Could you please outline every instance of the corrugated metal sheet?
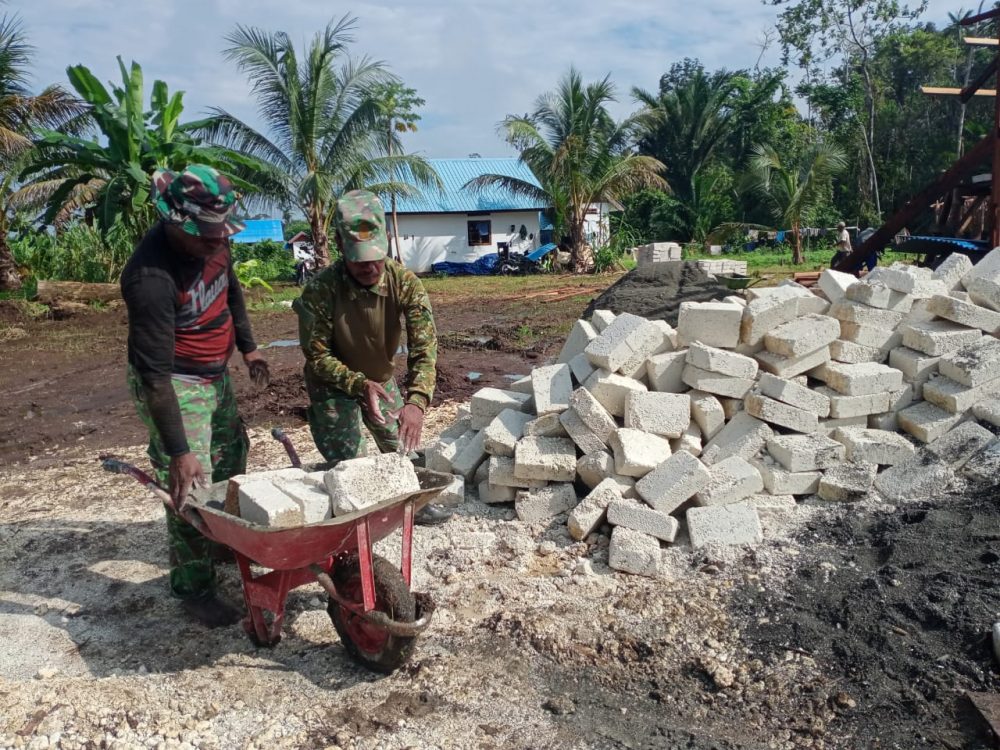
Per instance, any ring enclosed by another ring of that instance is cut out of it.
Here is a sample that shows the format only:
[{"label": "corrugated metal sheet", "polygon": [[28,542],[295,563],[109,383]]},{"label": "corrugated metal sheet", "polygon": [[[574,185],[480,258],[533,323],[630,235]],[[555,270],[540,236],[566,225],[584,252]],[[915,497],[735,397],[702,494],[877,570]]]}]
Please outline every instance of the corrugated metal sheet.
[{"label": "corrugated metal sheet", "polygon": [[[470,159],[429,159],[444,184],[444,190],[441,194],[432,188],[423,188],[419,197],[397,197],[397,213],[457,213],[483,211],[539,210],[547,207],[544,201],[537,201],[511,195],[509,191],[493,187],[480,194],[462,187],[469,181],[484,174],[499,174],[518,178],[536,186],[540,185],[528,167],[515,158],[474,158]],[[413,183],[408,173],[402,176],[402,181]],[[387,197],[383,204],[389,210],[389,202]]]},{"label": "corrugated metal sheet", "polygon": [[280,219],[244,220],[245,227],[243,231],[231,236],[230,241],[240,243],[253,243],[268,240],[284,243],[283,225]]}]

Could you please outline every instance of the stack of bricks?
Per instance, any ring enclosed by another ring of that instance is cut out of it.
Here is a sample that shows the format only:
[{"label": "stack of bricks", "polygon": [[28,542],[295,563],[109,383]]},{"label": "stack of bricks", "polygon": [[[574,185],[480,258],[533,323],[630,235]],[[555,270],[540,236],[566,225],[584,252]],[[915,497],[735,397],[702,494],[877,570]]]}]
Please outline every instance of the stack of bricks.
[{"label": "stack of bricks", "polygon": [[632,574],[658,575],[662,545],[673,543],[684,526],[692,546],[759,543],[772,517],[794,510],[798,502],[850,502],[876,492],[895,503],[945,486],[957,477],[990,478],[1000,466],[1000,445],[992,437],[1000,420],[1000,248],[975,267],[964,256],[952,256],[935,271],[898,264],[872,272],[864,280],[828,270],[819,276],[819,295],[793,282],[749,290],[746,299],[681,303],[677,328],[631,314],[597,310],[590,320],[577,321],[556,360],[502,390],[486,387],[474,395],[466,413],[427,450],[427,467],[456,474],[475,485],[484,503],[512,503],[521,522],[546,525],[564,514],[572,538],[584,539],[610,525],[609,566]]},{"label": "stack of bricks", "polygon": [[658,242],[641,246],[635,249],[635,254],[637,265],[641,267],[657,263],[673,261],[680,261],[682,258],[682,249],[680,245],[674,242]]}]

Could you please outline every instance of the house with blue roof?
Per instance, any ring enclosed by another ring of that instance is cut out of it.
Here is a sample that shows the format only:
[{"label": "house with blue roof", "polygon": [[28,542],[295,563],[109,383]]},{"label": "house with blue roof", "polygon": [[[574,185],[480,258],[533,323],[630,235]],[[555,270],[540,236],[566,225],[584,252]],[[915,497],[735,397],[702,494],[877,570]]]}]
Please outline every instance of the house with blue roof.
[{"label": "house with blue roof", "polygon": [[243,221],[245,228],[240,232],[231,236],[230,241],[238,243],[254,243],[269,240],[284,244],[284,238],[283,225],[281,219],[248,219]]},{"label": "house with blue roof", "polygon": [[[470,263],[489,253],[496,253],[501,247],[526,254],[541,245],[542,211],[549,207],[541,202],[513,195],[507,189],[495,188],[480,192],[464,188],[469,181],[484,174],[499,174],[513,177],[539,185],[531,170],[516,158],[468,158],[464,159],[428,159],[445,185],[442,192],[429,188],[422,189],[419,195],[396,198],[400,253],[405,266],[417,272],[430,271],[432,264],[440,262]],[[389,198],[384,196],[388,230],[392,232]],[[404,176],[400,180],[413,183]]]}]

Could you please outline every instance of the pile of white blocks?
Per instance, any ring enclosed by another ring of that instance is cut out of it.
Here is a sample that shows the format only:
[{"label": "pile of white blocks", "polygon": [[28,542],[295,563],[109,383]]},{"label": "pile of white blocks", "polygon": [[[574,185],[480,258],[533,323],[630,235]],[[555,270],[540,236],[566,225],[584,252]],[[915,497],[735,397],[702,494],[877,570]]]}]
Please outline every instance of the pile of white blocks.
[{"label": "pile of white blocks", "polygon": [[849,503],[876,493],[896,504],[945,489],[957,476],[993,481],[1000,464],[1000,447],[993,434],[1000,421],[1000,248],[974,268],[965,256],[952,256],[935,271],[899,264],[875,270],[862,280],[834,271],[822,272],[817,293],[791,282],[714,302],[681,303],[677,328],[628,313],[595,312],[590,320],[577,320],[554,365],[542,366],[504,390],[485,388],[476,393],[460,418],[426,452],[428,468],[455,473],[475,486],[484,503],[513,503],[518,517],[528,523],[549,522],[564,513],[571,537],[584,540],[606,523],[612,527],[609,561],[612,569],[656,576],[662,544],[671,544],[685,526],[691,546],[755,544],[763,539],[763,519],[794,510],[799,499]]},{"label": "pile of white blocks", "polygon": [[[419,491],[420,483],[412,462],[406,456],[390,453],[342,461],[329,471],[309,472],[295,468],[241,475],[231,478],[227,486],[227,509],[250,523],[272,528],[301,526],[360,511],[399,496]],[[457,476],[443,494],[456,496],[459,503],[464,499],[464,482]]]},{"label": "pile of white blocks", "polygon": [[697,260],[696,264],[698,268],[706,273],[714,275],[723,274],[733,274],[746,275],[748,268],[748,261],[722,260]]},{"label": "pile of white blocks", "polygon": [[640,267],[657,263],[682,260],[682,249],[680,245],[674,242],[658,242],[640,246],[635,249],[635,256],[637,263]]}]

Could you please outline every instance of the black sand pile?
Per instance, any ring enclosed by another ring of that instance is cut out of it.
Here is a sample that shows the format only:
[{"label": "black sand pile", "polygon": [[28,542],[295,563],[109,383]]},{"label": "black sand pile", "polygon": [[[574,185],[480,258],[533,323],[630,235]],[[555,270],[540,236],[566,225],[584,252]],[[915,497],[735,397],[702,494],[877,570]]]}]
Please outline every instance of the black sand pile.
[{"label": "black sand pile", "polygon": [[635,269],[624,276],[589,304],[581,317],[588,319],[596,309],[608,309],[615,313],[627,312],[653,320],[662,319],[676,327],[680,303],[685,301],[704,302],[723,298],[733,293],[721,282],[698,268],[695,263],[676,261],[654,264]]}]

